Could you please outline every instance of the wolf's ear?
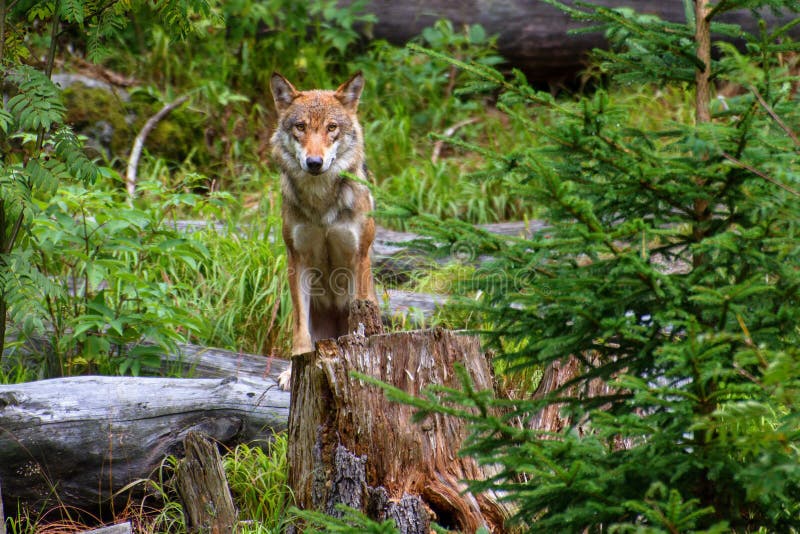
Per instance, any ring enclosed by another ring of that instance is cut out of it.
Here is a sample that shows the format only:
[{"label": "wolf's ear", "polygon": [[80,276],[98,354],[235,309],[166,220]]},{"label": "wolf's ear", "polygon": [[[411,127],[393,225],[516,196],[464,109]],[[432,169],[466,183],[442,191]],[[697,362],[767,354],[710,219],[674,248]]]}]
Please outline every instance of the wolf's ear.
[{"label": "wolf's ear", "polygon": [[296,98],[299,93],[291,83],[287,79],[275,71],[271,76],[270,85],[275,104],[276,109],[279,113],[283,111],[291,105],[292,101]]},{"label": "wolf's ear", "polygon": [[337,89],[335,93],[336,98],[347,108],[353,111],[356,110],[359,102],[360,96],[364,87],[364,79],[363,74],[359,71]]}]

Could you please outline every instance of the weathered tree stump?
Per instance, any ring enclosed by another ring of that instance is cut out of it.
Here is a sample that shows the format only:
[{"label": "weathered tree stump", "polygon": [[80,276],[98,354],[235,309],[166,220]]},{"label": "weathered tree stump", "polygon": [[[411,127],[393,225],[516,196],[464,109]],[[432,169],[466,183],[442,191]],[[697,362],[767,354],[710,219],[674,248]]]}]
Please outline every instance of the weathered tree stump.
[{"label": "weathered tree stump", "polygon": [[237,515],[227,481],[219,452],[212,442],[197,432],[189,432],[184,441],[186,456],[180,462],[177,469],[177,487],[187,515],[190,532],[205,534],[228,534],[233,532],[237,519]]},{"label": "weathered tree stump", "polygon": [[336,505],[342,503],[363,511],[376,520],[394,519],[403,533],[429,533],[431,521],[465,532],[474,532],[483,525],[493,532],[502,532],[505,511],[491,495],[473,495],[465,492],[464,480],[485,478],[493,474],[491,468],[479,466],[473,459],[459,457],[457,453],[467,434],[465,422],[456,418],[436,414],[420,424],[412,423],[413,407],[388,401],[382,390],[351,376],[352,370],[376,378],[416,396],[428,385],[459,386],[453,365],[460,362],[470,373],[477,389],[493,388],[490,370],[477,338],[440,329],[374,335],[368,338],[358,334],[317,342],[316,351],[293,358],[293,364],[288,443],[289,479],[298,507],[337,515]]}]

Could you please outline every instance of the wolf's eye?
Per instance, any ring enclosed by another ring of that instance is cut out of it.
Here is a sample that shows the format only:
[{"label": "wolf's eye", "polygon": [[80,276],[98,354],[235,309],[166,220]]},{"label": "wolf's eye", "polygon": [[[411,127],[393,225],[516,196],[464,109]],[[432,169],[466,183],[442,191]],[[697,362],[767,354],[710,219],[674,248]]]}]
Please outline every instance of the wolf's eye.
[{"label": "wolf's eye", "polygon": [[337,130],[338,126],[337,124],[333,123],[332,123],[327,126],[328,133],[329,132],[333,132]]},{"label": "wolf's eye", "polygon": [[301,132],[304,132],[306,127],[305,123],[301,122],[299,122],[294,124],[295,129]]}]

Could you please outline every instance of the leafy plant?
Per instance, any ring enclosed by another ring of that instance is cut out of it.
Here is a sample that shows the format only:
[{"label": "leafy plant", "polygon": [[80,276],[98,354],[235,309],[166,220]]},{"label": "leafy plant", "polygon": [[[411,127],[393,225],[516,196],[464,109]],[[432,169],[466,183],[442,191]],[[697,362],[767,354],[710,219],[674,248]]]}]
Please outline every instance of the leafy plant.
[{"label": "leafy plant", "polygon": [[196,269],[208,252],[200,242],[179,234],[168,214],[182,207],[206,201],[194,194],[160,192],[154,196],[153,184],[142,184],[146,199],[145,208],[125,207],[122,190],[108,191],[98,187],[88,190],[79,186],[62,186],[32,225],[32,244],[40,271],[62,289],[54,294],[43,294],[26,308],[30,316],[45,316],[53,329],[59,368],[49,370],[49,374],[71,374],[88,371],[116,374],[140,374],[143,366],[159,369],[161,352],[175,349],[175,344],[206,329],[206,322],[179,303],[181,288],[192,287],[193,278],[181,279],[176,276],[187,267]]},{"label": "leafy plant", "polygon": [[[124,301],[149,302],[162,297],[146,282],[130,292],[113,286],[108,292],[101,288],[103,275],[118,276],[111,282],[136,284],[121,267],[125,246],[135,242],[132,235],[146,226],[139,215],[124,210],[121,217],[113,222],[103,216],[119,212],[90,190],[101,170],[84,155],[81,142],[65,124],[65,110],[59,90],[50,80],[60,35],[67,27],[88,30],[88,57],[97,59],[102,41],[120,30],[132,5],[121,1],[102,5],[90,1],[56,1],[40,3],[3,3],[0,7],[0,68],[12,94],[0,112],[0,257],[0,347],[6,348],[6,319],[9,315],[25,337],[45,327],[45,316],[56,331],[58,352],[61,356],[76,349],[84,354],[82,363],[92,368],[97,355],[109,353],[112,345],[121,346],[158,331],[163,319],[140,307],[133,316],[121,314]],[[207,13],[207,4],[201,0],[180,0],[159,3],[155,10],[177,34],[184,34],[192,26],[191,17],[193,13]],[[41,70],[21,63],[29,56],[39,28],[47,28],[46,60]],[[117,370],[138,372],[143,358],[153,350],[140,346],[133,349],[131,358],[120,362]],[[103,233],[109,227],[128,235],[116,242],[116,251],[98,250],[114,237]],[[76,269],[70,274],[72,285],[55,283],[65,262]],[[62,373],[76,361],[62,359],[44,373]],[[67,247],[67,259],[56,245],[61,239],[78,248]],[[70,184],[53,203],[48,202],[64,183]],[[107,209],[107,213],[91,214],[85,210],[92,202],[91,209]],[[161,327],[159,342],[165,341],[168,331]],[[69,298],[80,291],[83,300]],[[53,233],[48,235],[42,229],[49,225]],[[80,278],[84,284],[81,290],[75,282]],[[78,214],[78,224],[70,218]]]},{"label": "leafy plant", "polygon": [[5,348],[7,314],[17,319],[27,332],[36,326],[19,314],[20,305],[26,301],[34,288],[48,294],[54,294],[58,290],[31,263],[31,253],[26,240],[32,219],[38,211],[37,198],[44,198],[56,190],[59,180],[71,177],[91,183],[98,171],[82,152],[80,144],[70,130],[62,125],[65,109],[61,103],[58,90],[50,80],[59,18],[53,16],[50,51],[44,72],[17,63],[26,55],[13,27],[9,41],[12,45],[6,54],[6,21],[10,10],[4,4],[0,16],[0,72],[17,93],[6,101],[0,113],[0,154],[0,224],[0,350]]}]

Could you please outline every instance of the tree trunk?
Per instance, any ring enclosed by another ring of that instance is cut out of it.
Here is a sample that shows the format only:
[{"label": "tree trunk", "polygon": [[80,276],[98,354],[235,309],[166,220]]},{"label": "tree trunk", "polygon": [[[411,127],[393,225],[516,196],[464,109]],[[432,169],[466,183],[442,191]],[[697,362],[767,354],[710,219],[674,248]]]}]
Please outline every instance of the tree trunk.
[{"label": "tree trunk", "polygon": [[188,520],[190,532],[204,534],[229,534],[233,532],[237,520],[237,516],[219,452],[213,443],[196,432],[188,432],[184,442],[186,456],[179,464],[177,470],[177,481],[178,489]]},{"label": "tree trunk", "polygon": [[429,533],[431,521],[465,532],[473,532],[484,525],[493,532],[502,532],[505,511],[491,495],[473,495],[465,492],[464,479],[485,479],[493,473],[492,468],[478,466],[473,459],[459,457],[457,453],[467,434],[466,424],[458,418],[435,415],[421,423],[412,423],[413,407],[388,401],[380,388],[369,385],[349,374],[354,371],[379,379],[416,396],[428,385],[459,386],[453,365],[459,363],[469,370],[478,389],[492,389],[493,382],[487,362],[476,337],[436,329],[376,335],[368,338],[358,334],[317,342],[317,351],[293,358],[292,389],[289,423],[288,459],[290,467],[289,479],[298,507],[337,515],[336,505],[340,503],[362,510],[377,521],[393,517],[403,533]]},{"label": "tree trunk", "polygon": [[[608,47],[602,32],[570,34],[571,30],[586,27],[586,23],[575,22],[564,12],[539,0],[507,0],[501,1],[463,0],[456,2],[449,0],[373,0],[366,4],[365,11],[377,16],[378,22],[368,27],[370,35],[397,44],[404,44],[441,18],[449,19],[457,30],[466,25],[481,24],[489,35],[498,35],[498,51],[514,67],[521,69],[531,82],[557,82],[570,79],[586,66],[587,53],[593,49]],[[593,0],[593,4],[614,8],[631,7],[642,13],[653,14],[670,21],[685,22],[685,9],[682,1],[644,0]],[[740,24],[749,31],[757,31],[757,22],[748,10],[739,10],[722,16],[720,22]],[[790,22],[791,15],[780,18],[766,10],[762,13],[767,21]],[[352,4],[354,0],[338,0],[343,5]],[[563,0],[565,4],[575,5],[574,0]],[[800,28],[795,28],[793,35],[797,36]]]},{"label": "tree trunk", "polygon": [[[7,509],[17,510],[17,500],[40,509],[59,502],[92,512],[109,510],[124,503],[129,495],[119,495],[112,501],[113,494],[133,481],[148,478],[167,455],[183,455],[183,440],[189,431],[198,431],[227,446],[268,438],[273,432],[285,429],[288,416],[288,393],[279,390],[272,379],[180,379],[87,376],[0,386],[0,475]],[[133,493],[144,491],[140,485]]]}]

